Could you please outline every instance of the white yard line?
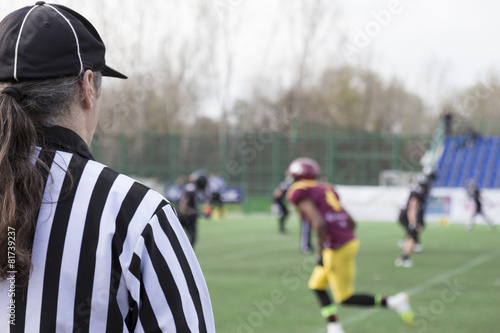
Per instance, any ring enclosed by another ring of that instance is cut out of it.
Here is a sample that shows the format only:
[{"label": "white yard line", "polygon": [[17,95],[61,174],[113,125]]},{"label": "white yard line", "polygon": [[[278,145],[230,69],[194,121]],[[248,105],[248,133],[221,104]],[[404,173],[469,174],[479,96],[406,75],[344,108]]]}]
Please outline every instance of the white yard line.
[{"label": "white yard line", "polygon": [[[433,277],[422,283],[409,288],[407,291],[410,295],[415,295],[448,279],[470,270],[500,255],[500,252],[494,251],[475,258],[456,268],[443,273]],[[379,309],[372,309],[350,318],[342,322],[342,326],[348,326],[361,321],[365,319],[382,310],[383,309],[377,308]]]},{"label": "white yard line", "polygon": [[[448,279],[470,270],[478,266],[499,256],[500,256],[500,252],[496,251],[492,251],[494,252],[487,253],[475,258],[456,268],[443,273],[433,277],[422,283],[414,286],[408,289],[407,292],[411,295],[415,295]],[[341,320],[343,326],[346,327],[364,320],[369,317],[383,310],[379,308],[371,309],[354,316],[346,320]],[[323,333],[326,331],[323,329],[318,331],[314,333]]]}]

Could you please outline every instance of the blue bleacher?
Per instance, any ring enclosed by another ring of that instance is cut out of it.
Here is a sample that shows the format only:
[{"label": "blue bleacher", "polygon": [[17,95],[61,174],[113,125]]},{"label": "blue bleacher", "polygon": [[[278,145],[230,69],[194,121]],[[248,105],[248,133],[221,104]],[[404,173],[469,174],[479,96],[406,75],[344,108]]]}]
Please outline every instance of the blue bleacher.
[{"label": "blue bleacher", "polygon": [[444,150],[438,165],[438,177],[433,186],[444,187],[463,187],[473,178],[480,188],[496,188],[500,187],[500,137],[480,137],[475,140],[474,144],[467,143],[465,136],[446,137]]}]

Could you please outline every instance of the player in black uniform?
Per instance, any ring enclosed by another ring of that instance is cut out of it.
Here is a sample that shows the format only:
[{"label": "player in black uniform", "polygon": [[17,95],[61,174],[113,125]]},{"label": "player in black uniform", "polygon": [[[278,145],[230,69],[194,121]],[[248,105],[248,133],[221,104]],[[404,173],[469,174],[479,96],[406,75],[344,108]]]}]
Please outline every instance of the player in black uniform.
[{"label": "player in black uniform", "polygon": [[213,211],[214,216],[217,218],[221,218],[225,216],[224,203],[222,199],[222,193],[226,185],[224,179],[218,173],[213,173],[208,180],[208,189],[211,195],[209,206]]},{"label": "player in black uniform", "polygon": [[[286,194],[290,186],[294,179],[285,179],[285,181],[281,182],[278,187],[274,190],[272,198],[272,203],[271,208],[273,213],[278,216],[279,220],[278,221],[279,231],[282,233],[286,233],[285,225],[288,217],[289,213],[286,202]],[[301,219],[300,224],[300,246],[301,252],[305,254],[309,254],[313,252],[310,225],[307,221]]]},{"label": "player in black uniform", "polygon": [[289,212],[286,202],[286,194],[288,189],[291,183],[285,180],[285,181],[281,182],[278,187],[274,190],[272,198],[272,211],[278,216],[279,220],[278,219],[279,231],[281,233],[286,233],[285,225]]},{"label": "player in black uniform", "polygon": [[196,241],[198,209],[198,206],[200,202],[207,200],[207,193],[205,192],[208,182],[208,174],[203,171],[194,171],[189,177],[189,183],[186,184],[184,188],[183,193],[179,201],[178,208],[177,210],[179,219],[187,234],[193,248]]},{"label": "player in black uniform", "polygon": [[[417,223],[419,227],[419,234],[424,229],[425,225],[424,215],[430,195],[431,186],[437,177],[436,173],[432,171],[418,175],[418,185],[415,190],[417,192],[421,194],[421,202],[418,206],[417,219]],[[418,252],[423,252],[423,247],[420,242],[422,240],[417,236],[417,240],[413,247],[413,252],[420,253]],[[403,249],[405,242],[406,238],[399,241],[399,247]]]},{"label": "player in black uniform", "polygon": [[485,221],[489,224],[492,230],[497,226],[484,212],[482,202],[482,197],[479,189],[478,189],[474,180],[471,180],[467,189],[467,194],[470,199],[474,201],[475,209],[470,221],[465,227],[464,225],[464,231],[468,232],[472,230],[476,223],[476,216],[481,215]]},{"label": "player in black uniform", "polygon": [[409,259],[411,253],[415,251],[415,247],[419,253],[422,249],[419,243],[419,237],[425,226],[424,216],[426,204],[428,200],[430,191],[430,177],[422,174],[418,179],[418,186],[410,192],[410,195],[406,205],[400,212],[399,221],[405,229],[407,234],[402,245],[402,252],[400,257],[396,259],[395,264],[398,267],[412,267],[413,263],[411,259]]}]

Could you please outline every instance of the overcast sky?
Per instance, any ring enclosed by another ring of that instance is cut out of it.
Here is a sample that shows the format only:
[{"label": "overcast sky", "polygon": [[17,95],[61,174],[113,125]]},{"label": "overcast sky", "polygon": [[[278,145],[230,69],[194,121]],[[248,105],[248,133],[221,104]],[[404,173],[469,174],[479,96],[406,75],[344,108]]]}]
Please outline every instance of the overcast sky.
[{"label": "overcast sky", "polygon": [[[451,90],[466,87],[485,77],[491,72],[500,70],[500,46],[496,38],[500,28],[500,3],[492,0],[339,0],[332,1],[331,24],[343,34],[345,48],[336,52],[348,62],[369,67],[388,79],[395,77],[403,81],[407,88],[423,95],[437,98]],[[202,0],[212,2],[214,15],[218,20],[233,20],[228,27],[233,30],[228,40],[229,46],[237,55],[234,60],[233,95],[243,86],[234,81],[244,81],[259,71],[268,73],[276,66],[287,67],[289,56],[293,52],[294,38],[301,35],[288,23],[283,23],[294,9],[283,7],[293,1],[273,0]],[[105,0],[106,5],[102,10],[110,11],[105,22],[119,31],[129,31],[130,23],[123,14],[118,16],[111,12],[129,11],[131,16],[136,5],[150,4],[155,2],[174,5],[179,0],[149,0],[141,2]],[[69,6],[86,16],[99,29],[103,14],[99,9],[104,1],[92,0],[79,1],[71,0],[53,1]],[[160,22],[169,21],[189,22],[190,8],[181,13],[169,11],[153,11],[148,35],[160,35]],[[117,41],[105,35],[101,36],[108,45],[107,59],[110,64],[127,55],[114,54],[110,44],[128,42],[122,33]],[[12,10],[32,3],[18,0],[11,1],[3,0],[0,12],[2,17]],[[316,59],[321,59],[322,49],[326,58],[332,48],[338,48],[338,44],[331,43],[316,51]],[[183,23],[176,29],[204,29],[196,24]],[[267,52],[273,55],[267,61],[263,61],[261,54]]]},{"label": "overcast sky", "polygon": [[[500,11],[500,2],[485,0],[442,0],[438,1],[426,0],[401,0],[399,14],[393,15],[392,20],[371,43],[367,51],[373,53],[372,66],[387,75],[394,75],[402,79],[412,88],[423,89],[425,78],[429,71],[438,74],[439,70],[444,77],[443,84],[451,87],[465,87],[488,75],[491,71],[500,69],[500,45],[496,41],[496,34],[500,29],[500,21],[497,16]],[[357,0],[341,2],[346,10],[345,15],[347,25],[355,30],[366,26],[373,18],[373,13],[387,8],[390,1]]]}]

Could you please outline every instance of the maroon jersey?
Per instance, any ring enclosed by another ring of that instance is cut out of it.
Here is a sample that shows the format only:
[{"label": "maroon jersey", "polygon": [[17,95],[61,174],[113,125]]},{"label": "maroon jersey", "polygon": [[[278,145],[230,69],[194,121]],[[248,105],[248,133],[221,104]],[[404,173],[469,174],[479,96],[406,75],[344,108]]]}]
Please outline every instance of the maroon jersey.
[{"label": "maroon jersey", "polygon": [[348,217],[347,213],[342,207],[339,201],[339,196],[334,190],[333,185],[326,183],[322,183],[312,180],[301,180],[292,184],[287,193],[287,198],[291,203],[296,204],[304,199],[309,199],[313,201],[320,212],[326,225],[327,230],[327,234],[324,247],[335,249],[340,247],[349,241],[355,238],[354,232],[349,228]]}]

